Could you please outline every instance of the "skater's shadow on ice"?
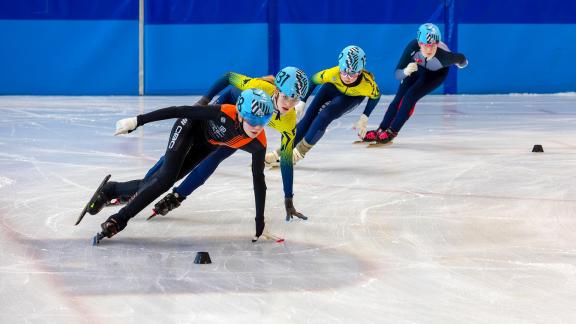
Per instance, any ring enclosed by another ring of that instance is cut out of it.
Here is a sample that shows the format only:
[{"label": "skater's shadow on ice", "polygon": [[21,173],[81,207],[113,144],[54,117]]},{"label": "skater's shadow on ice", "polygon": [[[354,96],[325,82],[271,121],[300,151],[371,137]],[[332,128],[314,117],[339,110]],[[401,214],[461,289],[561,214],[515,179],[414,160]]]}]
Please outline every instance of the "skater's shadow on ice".
[{"label": "skater's shadow on ice", "polygon": [[[323,246],[287,240],[284,244],[267,241],[252,243],[245,237],[163,238],[154,239],[122,237],[104,239],[99,246],[91,246],[85,239],[57,239],[37,240],[25,239],[21,242],[34,258],[36,264],[53,275],[65,291],[73,295],[149,294],[235,292],[268,292],[334,289],[338,287],[354,285],[361,281],[363,272],[369,271],[371,265],[360,257],[332,246]],[[205,265],[193,264],[197,251],[208,251],[213,264]]]}]

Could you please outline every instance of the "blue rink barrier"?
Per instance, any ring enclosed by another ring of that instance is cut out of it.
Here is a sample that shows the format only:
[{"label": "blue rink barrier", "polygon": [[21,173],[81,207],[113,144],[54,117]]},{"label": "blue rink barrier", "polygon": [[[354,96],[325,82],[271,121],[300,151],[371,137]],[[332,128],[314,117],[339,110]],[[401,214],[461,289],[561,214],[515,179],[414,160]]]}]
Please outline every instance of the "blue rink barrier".
[{"label": "blue rink barrier", "polygon": [[[353,43],[364,48],[368,58],[367,69],[374,73],[383,94],[396,92],[399,82],[392,77],[399,57],[407,43],[415,37],[417,27],[424,22],[437,23],[443,32],[443,39],[452,50],[463,53],[469,58],[470,64],[465,70],[452,69],[445,83],[435,93],[494,93],[527,92],[544,93],[576,90],[576,75],[566,68],[576,47],[572,39],[576,31],[576,1],[519,2],[510,0],[473,2],[460,0],[377,1],[357,0],[295,0],[288,2],[276,0],[216,1],[194,0],[145,0],[144,57],[144,89],[146,94],[201,94],[223,73],[231,70],[254,76],[273,74],[283,66],[292,65],[304,69],[309,75],[335,65],[339,50]],[[0,94],[137,95],[139,82],[138,59],[138,0],[43,0],[1,1],[0,6]]]}]

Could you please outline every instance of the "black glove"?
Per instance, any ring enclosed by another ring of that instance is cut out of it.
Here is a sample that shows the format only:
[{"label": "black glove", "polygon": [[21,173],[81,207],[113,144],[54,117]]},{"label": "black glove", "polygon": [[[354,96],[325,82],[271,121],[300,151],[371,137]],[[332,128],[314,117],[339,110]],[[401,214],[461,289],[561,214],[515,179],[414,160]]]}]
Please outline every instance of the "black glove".
[{"label": "black glove", "polygon": [[179,195],[175,192],[168,194],[155,204],[154,210],[157,214],[164,215],[165,215],[170,211],[180,206],[181,202],[185,200],[186,198]]},{"label": "black glove", "polygon": [[301,213],[296,210],[293,204],[293,198],[289,197],[291,198],[286,197],[285,200],[286,215],[286,219],[287,223],[289,221],[295,216],[301,219],[305,220],[309,219]]},{"label": "black glove", "polygon": [[209,104],[210,103],[210,99],[208,97],[204,96],[203,96],[194,104],[197,105],[204,106]]}]

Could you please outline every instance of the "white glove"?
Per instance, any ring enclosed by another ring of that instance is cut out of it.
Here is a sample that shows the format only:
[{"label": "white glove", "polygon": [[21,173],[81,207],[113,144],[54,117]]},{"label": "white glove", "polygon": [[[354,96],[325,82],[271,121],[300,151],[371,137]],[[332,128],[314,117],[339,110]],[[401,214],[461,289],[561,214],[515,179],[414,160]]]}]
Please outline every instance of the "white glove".
[{"label": "white glove", "polygon": [[297,118],[299,118],[303,115],[305,106],[305,102],[301,101],[299,101],[297,105],[296,103],[295,107]]},{"label": "white glove", "polygon": [[136,129],[137,125],[137,117],[130,117],[132,118],[128,118],[122,119],[116,122],[116,131],[114,135],[126,134],[130,132],[135,129]]},{"label": "white glove", "polygon": [[467,58],[466,61],[462,64],[460,64],[456,63],[456,66],[461,69],[467,67],[468,63],[468,62]]},{"label": "white glove", "polygon": [[412,62],[407,65],[406,68],[403,69],[403,73],[407,76],[411,76],[410,75],[418,70],[418,66],[417,63]]},{"label": "white glove", "polygon": [[258,241],[261,238],[265,240],[272,240],[276,242],[277,243],[282,243],[285,241],[284,238],[281,237],[277,235],[271,233],[267,231],[264,231],[260,237],[256,236],[252,239],[253,244],[254,243]]},{"label": "white glove", "polygon": [[368,116],[367,116],[364,114],[362,114],[357,122],[354,126],[355,127],[353,128],[358,130],[358,135],[362,140],[365,136],[367,131],[366,127],[367,129]]},{"label": "white glove", "polygon": [[280,163],[280,158],[276,150],[274,150],[265,154],[265,161],[266,165],[271,166],[278,166]]}]

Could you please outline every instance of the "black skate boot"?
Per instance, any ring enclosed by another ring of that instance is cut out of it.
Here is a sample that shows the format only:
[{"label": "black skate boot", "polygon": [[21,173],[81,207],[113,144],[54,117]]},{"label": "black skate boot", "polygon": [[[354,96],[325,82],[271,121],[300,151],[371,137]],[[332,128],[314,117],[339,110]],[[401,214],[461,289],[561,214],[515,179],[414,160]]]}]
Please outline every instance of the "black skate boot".
[{"label": "black skate boot", "polygon": [[97,208],[100,203],[100,196],[102,192],[104,187],[107,183],[111,176],[112,175],[107,175],[102,181],[87,204],[86,204],[76,221],[75,225],[79,224],[87,212],[93,215],[99,212],[102,208],[106,202],[106,200],[99,209]]},{"label": "black skate boot", "polygon": [[103,191],[104,188],[97,193],[97,195],[90,201],[89,205],[88,210],[87,210],[90,215],[95,215],[99,213],[102,209],[110,203],[108,198]]},{"label": "black skate boot", "polygon": [[180,206],[181,202],[187,198],[180,196],[178,193],[174,192],[168,194],[155,204],[155,206],[153,209],[153,214],[146,219],[148,220],[152,218],[159,214],[163,216],[172,210]]},{"label": "black skate boot", "polygon": [[105,222],[101,224],[102,232],[97,234],[96,235],[93,240],[93,245],[97,245],[104,237],[109,238],[115,235],[126,227],[127,223],[121,219],[116,214],[109,217]]}]

